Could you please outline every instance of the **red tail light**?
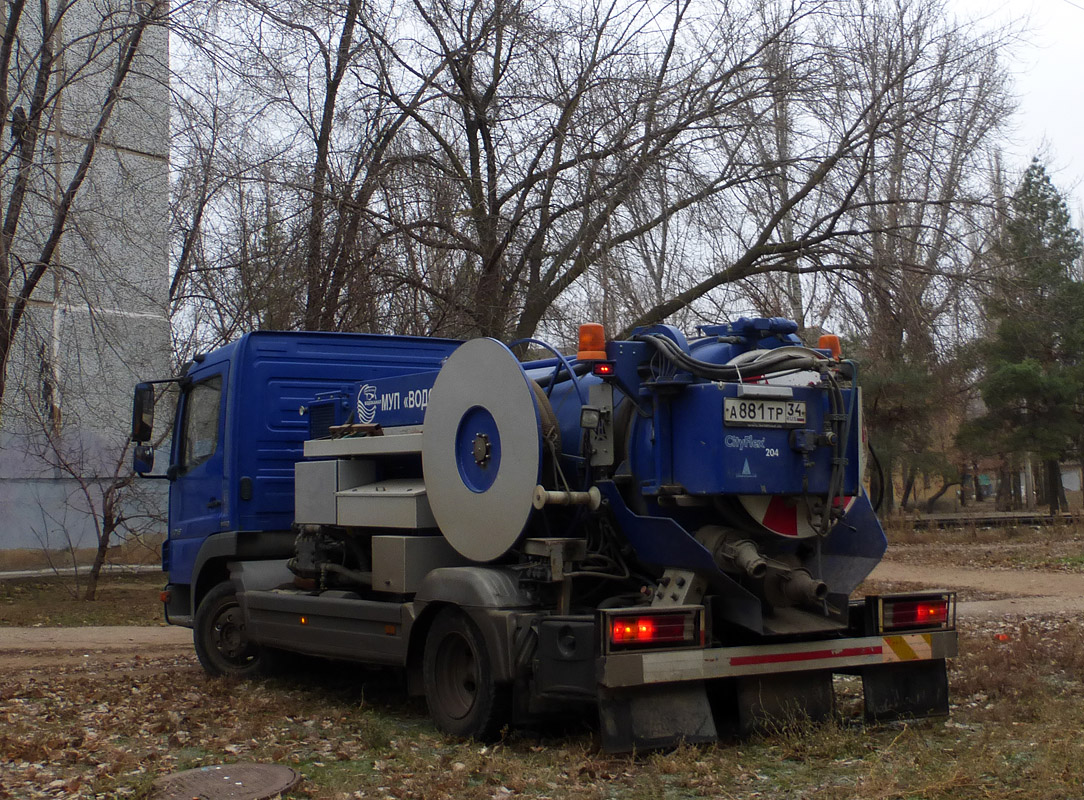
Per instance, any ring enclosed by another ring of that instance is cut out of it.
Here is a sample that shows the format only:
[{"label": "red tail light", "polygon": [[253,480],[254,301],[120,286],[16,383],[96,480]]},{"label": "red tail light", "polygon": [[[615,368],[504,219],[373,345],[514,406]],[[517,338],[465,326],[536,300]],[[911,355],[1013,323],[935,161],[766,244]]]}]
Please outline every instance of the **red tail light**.
[{"label": "red tail light", "polygon": [[592,371],[595,376],[606,377],[614,375],[616,371],[615,363],[611,361],[600,361],[593,364]]},{"label": "red tail light", "polygon": [[951,627],[954,622],[954,597],[951,593],[934,595],[901,597],[880,597],[880,622],[882,631],[910,629],[935,629]]},{"label": "red tail light", "polygon": [[609,646],[613,649],[622,649],[650,647],[696,645],[701,643],[700,620],[699,607],[677,612],[631,614],[625,611],[617,613],[609,612],[605,627],[609,634]]}]

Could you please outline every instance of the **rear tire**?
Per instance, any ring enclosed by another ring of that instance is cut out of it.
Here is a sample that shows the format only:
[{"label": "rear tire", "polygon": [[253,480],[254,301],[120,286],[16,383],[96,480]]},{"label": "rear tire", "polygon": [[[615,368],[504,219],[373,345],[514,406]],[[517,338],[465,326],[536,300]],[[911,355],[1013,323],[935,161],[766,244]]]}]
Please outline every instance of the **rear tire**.
[{"label": "rear tire", "polygon": [[260,647],[248,639],[244,617],[233,585],[227,581],[212,588],[201,602],[195,615],[193,637],[196,654],[204,670],[212,676],[248,677],[260,673],[264,667],[265,655]]},{"label": "rear tire", "polygon": [[448,608],[439,612],[427,635],[423,657],[423,674],[429,713],[438,728],[451,735],[487,741],[497,738],[509,715],[510,687],[496,682],[493,677],[492,660],[481,632],[471,619],[458,609]]}]

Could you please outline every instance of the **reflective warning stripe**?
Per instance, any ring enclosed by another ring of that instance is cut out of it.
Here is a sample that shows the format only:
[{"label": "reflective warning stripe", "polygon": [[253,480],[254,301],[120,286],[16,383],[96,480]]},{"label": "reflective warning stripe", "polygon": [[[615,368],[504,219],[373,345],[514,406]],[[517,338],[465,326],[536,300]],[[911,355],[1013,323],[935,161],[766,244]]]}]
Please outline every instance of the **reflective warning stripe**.
[{"label": "reflective warning stripe", "polygon": [[654,684],[746,676],[792,673],[814,670],[844,671],[895,663],[909,663],[954,657],[956,650],[956,630],[933,630],[922,633],[907,633],[772,645],[752,645],[712,648],[610,653],[601,658],[600,685],[611,688],[631,687]]},{"label": "reflective warning stripe", "polygon": [[734,667],[764,664],[777,664],[804,661],[811,661],[827,659],[836,659],[875,655],[882,653],[882,647],[874,646],[870,647],[859,647],[839,649],[828,649],[813,651],[776,653],[760,655],[738,656],[730,658],[730,664]]},{"label": "reflective warning stripe", "polygon": [[882,656],[885,663],[927,659],[932,658],[932,636],[928,634],[908,634],[910,635],[888,636],[884,637],[884,646],[882,650]]}]

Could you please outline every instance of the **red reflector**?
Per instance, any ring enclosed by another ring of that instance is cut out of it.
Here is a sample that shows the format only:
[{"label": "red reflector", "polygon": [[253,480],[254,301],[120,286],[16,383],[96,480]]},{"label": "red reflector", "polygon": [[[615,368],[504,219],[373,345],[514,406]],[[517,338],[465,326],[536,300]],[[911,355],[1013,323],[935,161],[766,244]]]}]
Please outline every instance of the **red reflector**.
[{"label": "red reflector", "polygon": [[938,627],[948,622],[949,605],[948,601],[943,599],[934,600],[910,600],[886,601],[884,605],[884,629],[922,627]]},{"label": "red reflector", "polygon": [[611,638],[614,644],[646,644],[681,643],[691,640],[692,620],[690,616],[669,614],[638,617],[624,617],[612,621]]},{"label": "red reflector", "polygon": [[592,366],[592,371],[595,376],[603,377],[610,376],[615,374],[615,364],[612,362],[597,362]]}]

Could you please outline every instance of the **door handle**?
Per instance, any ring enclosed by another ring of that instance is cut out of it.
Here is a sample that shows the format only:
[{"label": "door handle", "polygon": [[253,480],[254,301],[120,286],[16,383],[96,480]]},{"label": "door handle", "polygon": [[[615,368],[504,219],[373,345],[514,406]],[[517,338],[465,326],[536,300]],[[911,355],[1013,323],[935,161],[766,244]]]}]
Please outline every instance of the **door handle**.
[{"label": "door handle", "polygon": [[216,498],[212,498],[207,504],[207,509],[213,509],[220,508],[222,504],[220,500]]}]

